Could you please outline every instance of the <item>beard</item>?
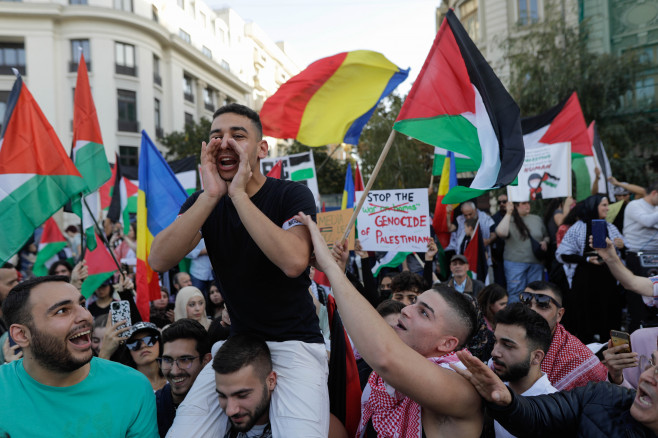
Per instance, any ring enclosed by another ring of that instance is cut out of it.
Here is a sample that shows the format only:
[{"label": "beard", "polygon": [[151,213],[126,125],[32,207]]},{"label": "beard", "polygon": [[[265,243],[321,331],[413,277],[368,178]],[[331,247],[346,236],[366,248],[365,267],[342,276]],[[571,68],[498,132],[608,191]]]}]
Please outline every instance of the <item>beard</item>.
[{"label": "beard", "polygon": [[528,356],[527,360],[516,364],[511,365],[507,365],[506,371],[497,375],[500,379],[506,382],[514,382],[528,375],[530,368],[530,357]]},{"label": "beard", "polygon": [[249,413],[250,418],[248,422],[247,422],[242,425],[236,425],[230,417],[228,418],[231,420],[232,430],[239,432],[247,432],[253,428],[253,427],[269,409],[271,395],[267,387],[267,384],[265,384],[263,390],[263,396],[261,400],[254,410],[254,411]]},{"label": "beard", "polygon": [[45,368],[58,373],[70,373],[80,368],[90,362],[93,356],[93,350],[89,348],[89,353],[80,358],[76,358],[67,348],[67,341],[62,341],[58,338],[40,331],[34,327],[30,327],[32,337],[30,345],[30,349],[36,361]]}]

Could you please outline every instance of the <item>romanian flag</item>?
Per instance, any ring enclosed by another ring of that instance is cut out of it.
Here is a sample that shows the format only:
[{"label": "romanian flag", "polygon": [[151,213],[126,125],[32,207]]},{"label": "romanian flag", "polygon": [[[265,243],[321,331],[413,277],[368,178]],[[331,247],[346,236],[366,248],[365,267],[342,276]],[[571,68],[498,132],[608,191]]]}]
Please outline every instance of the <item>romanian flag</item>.
[{"label": "romanian flag", "polygon": [[341,205],[341,209],[346,209],[354,207],[355,195],[355,190],[354,181],[352,177],[351,165],[348,161],[347,165],[344,188]]},{"label": "romanian flag", "polygon": [[0,266],[18,251],[32,235],[34,230],[48,219],[74,195],[83,191],[86,186],[80,174],[64,149],[55,132],[19,75],[10,93],[0,134],[0,243]]},{"label": "romanian flag", "polygon": [[67,241],[52,216],[45,222],[39,244],[37,256],[32,269],[34,276],[44,276],[48,274],[48,270],[52,264],[56,261],[55,257],[61,250],[66,249]]},{"label": "romanian flag", "polygon": [[420,73],[404,103],[394,125],[395,130],[431,145],[460,153],[474,161],[477,166],[477,173],[470,188],[456,186],[446,196],[442,202],[457,203],[478,196],[486,190],[510,184],[516,177],[524,161],[524,150],[521,129],[519,108],[472,41],[452,10],[449,10]]},{"label": "romanian flag", "polygon": [[88,276],[85,280],[82,285],[81,293],[85,298],[89,298],[99,287],[115,273],[118,269],[111,254],[98,235],[96,233],[94,236],[96,242],[95,249],[85,253],[85,259],[88,269]]},{"label": "romanian flag", "polygon": [[[457,179],[455,165],[455,156],[453,151],[447,151],[447,155],[441,160],[443,164],[437,197],[436,205],[433,220],[433,227],[440,244],[442,248],[446,248],[450,242],[451,233],[448,229],[447,221],[448,219],[448,214],[446,210],[447,205],[441,202],[450,189],[457,186]],[[452,211],[449,215],[452,221]]]},{"label": "romanian flag", "polygon": [[486,255],[483,240],[478,221],[471,238],[464,251],[464,255],[468,261],[470,270],[473,278],[485,282],[488,267],[486,259]]},{"label": "romanian flag", "polygon": [[590,161],[593,170],[593,159],[592,142],[588,134],[585,119],[576,93],[574,92],[566,99],[547,111],[534,117],[522,119],[523,140],[526,148],[548,145],[556,143],[571,142],[572,164],[572,169],[575,174],[576,186],[577,190],[575,196],[578,201],[582,200],[591,195],[591,180],[587,162]]},{"label": "romanian flag", "polygon": [[137,203],[137,270],[136,277],[137,305],[143,320],[148,321],[149,315],[149,302],[161,298],[158,275],[148,264],[148,257],[154,237],[176,219],[181,206],[187,198],[187,193],[161,154],[146,133],[142,130],[142,138],[139,162],[139,189]]},{"label": "romanian flag", "polygon": [[260,115],[264,134],[273,137],[283,139],[293,138],[308,146],[321,146],[338,143],[357,144],[362,130],[374,111],[379,101],[392,92],[408,75],[409,70],[402,70],[379,53],[365,50],[345,52],[313,62],[306,69],[283,84],[278,91],[264,102]]}]

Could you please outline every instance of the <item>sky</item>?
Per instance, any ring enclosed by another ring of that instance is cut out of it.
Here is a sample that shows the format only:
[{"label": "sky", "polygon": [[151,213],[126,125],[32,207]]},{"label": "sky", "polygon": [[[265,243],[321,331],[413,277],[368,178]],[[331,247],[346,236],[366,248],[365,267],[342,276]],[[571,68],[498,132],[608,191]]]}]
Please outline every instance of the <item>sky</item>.
[{"label": "sky", "polygon": [[346,51],[365,49],[380,52],[400,68],[411,68],[409,76],[397,89],[403,94],[407,93],[420,70],[431,46],[436,33],[435,12],[442,0],[232,0],[205,0],[208,5],[216,9],[230,7],[245,21],[253,21],[274,41],[284,41],[291,46],[295,54],[294,58],[302,69],[315,60]]}]

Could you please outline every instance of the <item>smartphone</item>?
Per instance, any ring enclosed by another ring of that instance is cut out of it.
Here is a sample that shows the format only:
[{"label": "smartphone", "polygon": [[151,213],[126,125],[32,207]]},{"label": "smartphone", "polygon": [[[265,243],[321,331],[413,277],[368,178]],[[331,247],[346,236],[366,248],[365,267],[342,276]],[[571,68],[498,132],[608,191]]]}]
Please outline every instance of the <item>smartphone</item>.
[{"label": "smartphone", "polygon": [[[10,348],[17,344],[9,334],[8,336],[9,344]],[[22,351],[22,348],[19,347],[15,352],[17,354]]]},{"label": "smartphone", "polygon": [[[111,303],[110,307],[111,321],[113,325],[120,321],[126,320],[128,322],[117,327],[117,330],[131,325],[130,304],[127,300],[123,300],[121,301],[115,301]],[[122,338],[127,338],[129,335],[129,331],[126,331],[118,335]]]},{"label": "smartphone", "polygon": [[622,350],[621,353],[629,353],[632,351],[631,347],[630,336],[628,333],[614,330],[610,330],[610,335],[612,342],[612,346],[614,347],[625,344],[629,345],[628,349]]},{"label": "smartphone", "polygon": [[602,219],[595,219],[591,221],[592,223],[592,235],[593,239],[592,246],[594,248],[606,248],[607,224],[606,220]]}]

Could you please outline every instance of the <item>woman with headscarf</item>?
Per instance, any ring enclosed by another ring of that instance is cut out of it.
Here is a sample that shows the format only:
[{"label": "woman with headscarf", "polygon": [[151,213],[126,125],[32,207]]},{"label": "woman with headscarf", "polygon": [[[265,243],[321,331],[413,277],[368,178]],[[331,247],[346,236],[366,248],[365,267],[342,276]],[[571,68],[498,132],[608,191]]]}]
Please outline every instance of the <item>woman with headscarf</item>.
[{"label": "woman with headscarf", "polygon": [[[606,219],[609,203],[605,196],[598,194],[589,197],[577,205],[578,221],[569,228],[556,252],[556,257],[560,262],[572,265],[565,269],[571,288],[569,300],[570,306],[565,310],[572,313],[567,329],[584,343],[595,341],[604,342],[609,338],[609,329],[619,329],[623,304],[623,299],[617,282],[601,259],[590,245],[589,239],[592,234],[592,219]],[[606,236],[612,240],[619,251],[625,247],[624,238],[615,226],[606,222]]]},{"label": "woman with headscarf", "polygon": [[176,296],[176,301],[174,311],[175,321],[185,318],[194,319],[203,325],[207,331],[210,325],[210,321],[206,314],[205,305],[205,298],[199,289],[193,286],[188,286],[181,289]]}]

